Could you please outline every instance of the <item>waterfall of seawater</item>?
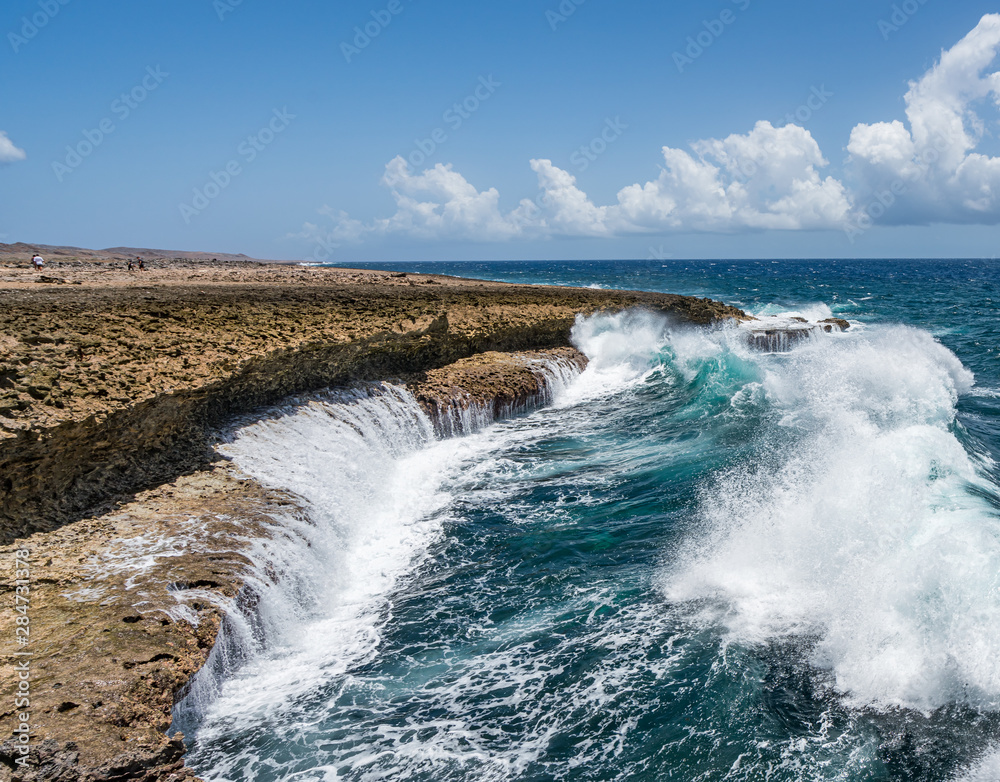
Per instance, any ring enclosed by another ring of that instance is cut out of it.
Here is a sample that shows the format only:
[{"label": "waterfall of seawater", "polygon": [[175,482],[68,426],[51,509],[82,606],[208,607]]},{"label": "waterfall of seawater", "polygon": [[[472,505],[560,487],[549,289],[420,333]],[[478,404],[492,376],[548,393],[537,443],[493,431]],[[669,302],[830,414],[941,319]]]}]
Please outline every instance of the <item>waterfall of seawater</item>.
[{"label": "waterfall of seawater", "polygon": [[222,630],[210,657],[174,710],[173,730],[191,733],[209,707],[225,694],[235,675],[267,679],[257,702],[240,706],[266,710],[278,693],[290,698],[298,687],[315,684],[300,674],[314,667],[331,676],[371,654],[378,645],[377,626],[386,608],[385,598],[441,534],[442,519],[434,516],[451,498],[439,488],[442,474],[469,455],[459,444],[439,439],[471,433],[502,417],[523,414],[537,406],[551,403],[581,370],[567,361],[538,359],[530,366],[542,385],[537,398],[498,411],[473,404],[432,421],[406,389],[385,383],[318,394],[305,401],[295,400],[234,431],[218,450],[262,485],[290,492],[302,505],[277,518],[272,537],[253,541],[247,553],[253,564],[241,596],[229,606]]}]

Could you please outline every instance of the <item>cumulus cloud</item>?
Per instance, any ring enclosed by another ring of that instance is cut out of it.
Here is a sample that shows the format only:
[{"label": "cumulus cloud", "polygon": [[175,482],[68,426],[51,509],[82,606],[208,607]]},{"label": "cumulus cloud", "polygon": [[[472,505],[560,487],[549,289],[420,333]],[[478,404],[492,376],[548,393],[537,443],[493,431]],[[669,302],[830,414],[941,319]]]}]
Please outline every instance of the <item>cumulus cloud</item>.
[{"label": "cumulus cloud", "polygon": [[439,164],[419,174],[413,174],[402,157],[398,156],[387,165],[382,181],[391,191],[397,207],[396,213],[390,218],[378,220],[366,230],[385,233],[402,233],[418,238],[434,239],[443,237],[490,240],[510,238],[513,234],[511,223],[501,215],[499,208],[499,192],[493,187],[481,193],[449,165]]},{"label": "cumulus cloud", "polygon": [[26,159],[26,153],[21,149],[15,146],[4,131],[0,131],[0,163],[10,163]]},{"label": "cumulus cloud", "polygon": [[[693,142],[688,150],[664,146],[658,178],[622,187],[615,203],[597,206],[579,186],[574,176],[544,158],[529,161],[537,180],[537,195],[504,212],[497,189],[479,190],[449,165],[442,164],[414,173],[403,157],[388,162],[382,181],[397,204],[393,216],[363,223],[338,210],[322,209],[334,222],[326,236],[355,243],[370,236],[395,234],[424,239],[466,239],[491,241],[526,238],[618,236],[639,233],[844,229],[850,236],[871,224],[1000,223],[1000,159],[975,152],[988,128],[976,109],[988,100],[1000,108],[1000,72],[986,72],[1000,53],[1000,14],[989,14],[917,81],[911,82],[905,97],[906,119],[856,125],[849,137],[843,181],[823,172],[829,164],[809,130],[792,123],[778,128],[763,120],[746,133]],[[307,224],[305,234],[320,229]]]},{"label": "cumulus cloud", "polygon": [[516,208],[506,213],[500,212],[499,193],[494,187],[481,192],[449,165],[439,164],[418,174],[412,172],[403,157],[399,156],[388,163],[381,183],[389,188],[396,205],[396,212],[392,216],[365,223],[352,218],[347,213],[325,207],[319,211],[333,219],[334,229],[325,233],[315,224],[307,223],[297,237],[315,239],[320,236],[333,241],[359,241],[369,235],[399,234],[422,239],[465,239],[491,241],[522,237],[542,237],[554,235],[608,235],[607,208],[595,206],[576,185],[575,177],[553,165],[550,160],[531,160],[530,164],[537,177],[540,194],[533,200],[524,198]]},{"label": "cumulus cloud", "polygon": [[731,231],[745,229],[809,229],[838,227],[846,217],[851,206],[841,183],[831,177],[822,178],[817,170],[828,165],[810,132],[793,124],[778,129],[765,121],[760,121],[749,134],[696,142],[692,146],[694,155],[679,149],[663,147],[665,166],[657,180],[624,188],[618,195],[621,226],[661,230]]},{"label": "cumulus cloud", "polygon": [[853,129],[847,149],[850,154],[848,172],[855,181],[856,218],[874,219],[887,224],[916,224],[938,222],[995,224],[1000,221],[1000,159],[975,152],[987,128],[976,107],[990,98],[995,106],[1000,105],[1000,72],[985,73],[1000,52],[1000,14],[985,15],[975,29],[948,51],[943,52],[940,61],[917,81],[911,82],[904,98],[909,129],[900,121],[860,124]]},{"label": "cumulus cloud", "polygon": [[397,208],[393,216],[365,224],[325,207],[322,211],[335,219],[332,235],[352,242],[371,234],[400,234],[423,239],[459,238],[490,241],[522,237],[583,236],[596,237],[669,230],[724,231],[773,228],[778,229],[832,228],[842,224],[850,207],[842,185],[831,177],[822,178],[816,169],[828,165],[811,134],[797,125],[775,128],[768,122],[759,122],[749,134],[694,143],[692,154],[680,149],[663,148],[664,166],[657,180],[622,188],[616,204],[599,207],[578,187],[576,177],[543,158],[529,161],[537,179],[538,193],[536,199],[523,199],[513,211],[502,212],[496,188],[481,192],[450,166],[439,164],[416,175],[401,156],[391,160],[381,181],[390,189]]},{"label": "cumulus cloud", "polygon": [[538,179],[539,196],[533,201],[524,198],[509,218],[519,233],[542,235],[602,236],[612,233],[608,223],[609,207],[596,207],[585,193],[577,187],[575,177],[554,165],[548,159],[536,159],[529,162]]}]

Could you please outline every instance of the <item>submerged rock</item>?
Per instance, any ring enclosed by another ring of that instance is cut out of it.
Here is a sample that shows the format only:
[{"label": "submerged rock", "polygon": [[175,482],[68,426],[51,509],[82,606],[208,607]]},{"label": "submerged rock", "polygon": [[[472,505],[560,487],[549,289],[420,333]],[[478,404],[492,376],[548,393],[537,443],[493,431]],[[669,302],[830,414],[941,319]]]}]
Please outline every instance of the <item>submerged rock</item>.
[{"label": "submerged rock", "polygon": [[846,331],[850,328],[850,324],[847,320],[839,318],[828,318],[817,322],[823,326],[823,330],[829,333],[836,327],[841,331]]}]

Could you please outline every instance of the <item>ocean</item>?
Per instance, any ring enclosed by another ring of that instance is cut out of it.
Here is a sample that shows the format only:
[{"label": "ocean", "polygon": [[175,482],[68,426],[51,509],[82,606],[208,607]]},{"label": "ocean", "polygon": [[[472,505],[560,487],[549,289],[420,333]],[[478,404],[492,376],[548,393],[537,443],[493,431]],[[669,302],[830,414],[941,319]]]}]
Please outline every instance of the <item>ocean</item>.
[{"label": "ocean", "polygon": [[385,384],[328,392],[274,409],[234,427],[219,449],[259,482],[297,494],[305,511],[290,511],[280,536],[254,544],[256,604],[233,610],[208,665],[174,715],[189,744],[188,764],[205,780],[788,780],[939,780],[977,782],[1000,779],[1000,266],[991,260],[659,261],[350,264],[511,282],[663,291],[718,299],[757,315],[847,318],[851,330],[801,340],[780,353],[753,350],[737,328],[697,329],[642,311],[579,318],[572,340],[591,360],[583,374],[552,370],[552,402],[532,413],[441,439],[406,390]]}]

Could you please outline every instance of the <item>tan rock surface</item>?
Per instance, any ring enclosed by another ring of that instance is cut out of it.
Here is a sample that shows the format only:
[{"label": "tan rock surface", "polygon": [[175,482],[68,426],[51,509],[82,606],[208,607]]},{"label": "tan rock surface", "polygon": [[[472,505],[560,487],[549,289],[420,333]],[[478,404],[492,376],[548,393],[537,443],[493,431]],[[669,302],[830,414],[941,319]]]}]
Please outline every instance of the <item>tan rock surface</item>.
[{"label": "tan rock surface", "polygon": [[[60,779],[166,779],[182,770],[182,744],[165,736],[176,695],[203,664],[214,643],[226,607],[238,596],[247,564],[241,541],[264,534],[282,513],[298,511],[289,498],[265,490],[223,465],[139,495],[134,501],[106,515],[80,521],[0,549],[0,561],[11,566],[0,572],[0,632],[7,650],[0,680],[0,777],[10,779],[17,754],[10,739],[23,712],[30,714],[32,766],[42,750],[42,773],[61,773]],[[29,644],[15,645],[14,554],[22,548],[30,552]],[[30,705],[16,710],[17,664],[30,660]],[[30,652],[30,658],[12,656],[14,650]],[[14,779],[33,779],[33,774],[19,774]]]}]

